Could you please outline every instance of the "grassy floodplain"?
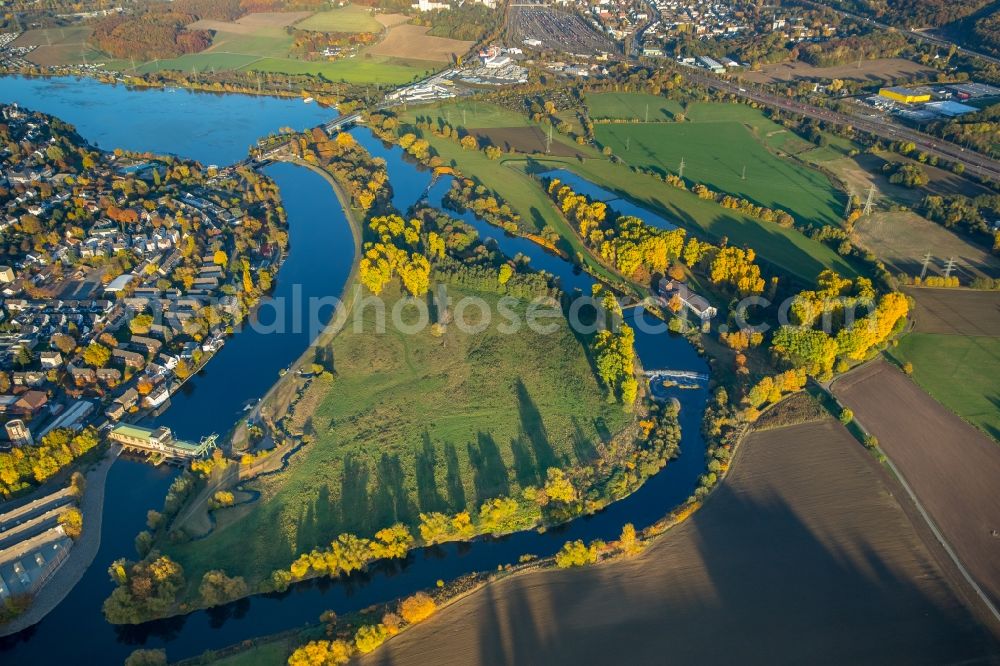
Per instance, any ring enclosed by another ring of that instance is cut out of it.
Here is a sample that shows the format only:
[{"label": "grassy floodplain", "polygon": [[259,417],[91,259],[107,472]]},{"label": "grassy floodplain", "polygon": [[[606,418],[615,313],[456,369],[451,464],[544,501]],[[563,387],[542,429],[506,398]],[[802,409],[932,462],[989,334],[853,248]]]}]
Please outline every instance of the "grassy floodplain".
[{"label": "grassy floodplain", "polygon": [[[761,221],[698,198],[692,193],[679,190],[651,176],[635,173],[625,165],[615,164],[590,147],[576,145],[557,133],[553,138],[579,151],[585,158],[516,155],[492,162],[480,151],[463,150],[456,142],[426,133],[425,137],[447,163],[453,163],[466,175],[487,184],[519,212],[527,229],[535,231],[551,228],[565,238],[565,249],[573,253],[582,252],[583,248],[537,182],[527,174],[528,170],[548,167],[568,169],[689,229],[694,234],[714,241],[726,236],[731,244],[752,246],[761,257],[806,281],[812,281],[823,268],[830,267],[845,275],[856,275],[856,269],[829,247],[796,231]],[[452,125],[470,130],[505,126],[500,122],[519,122],[522,126],[529,121],[519,114],[485,104],[466,104],[464,123],[460,105],[444,103],[408,109],[402,113],[403,123],[414,123],[418,117],[452,121]],[[529,164],[526,160],[537,161],[536,165]]]},{"label": "grassy floodplain", "polygon": [[[261,478],[250,485],[262,495],[260,501],[221,513],[218,528],[206,538],[164,549],[184,567],[189,581],[197,581],[208,569],[221,568],[252,583],[289,564],[298,554],[329,543],[332,537],[345,532],[366,536],[399,520],[416,527],[420,512],[476,510],[486,498],[514,495],[527,486],[539,486],[549,466],[566,467],[592,462],[597,446],[624,428],[631,418],[619,405],[609,404],[598,384],[581,341],[574,336],[563,318],[555,318],[556,332],[544,336],[523,326],[516,334],[502,334],[494,294],[477,294],[493,307],[493,323],[482,333],[464,333],[452,326],[439,338],[426,329],[410,336],[388,324],[385,334],[375,332],[376,313],[373,306],[364,308],[364,327],[346,326],[330,347],[335,379],[317,379],[296,410],[299,427],[313,439],[280,474]],[[268,539],[246,540],[246,534],[270,534]],[[399,291],[386,298],[389,313]],[[463,293],[451,287],[449,293],[457,302]],[[477,311],[471,308],[466,319],[476,321]],[[526,304],[514,308],[523,315]]]},{"label": "grassy floodplain", "polygon": [[[748,199],[760,205],[787,210],[798,219],[835,225],[840,222],[846,201],[824,174],[781,155],[774,151],[797,152],[811,146],[789,131],[764,117],[762,113],[746,105],[693,103],[684,110],[685,122],[646,122],[622,124],[596,124],[595,135],[600,146],[607,146],[627,164],[666,173],[678,173],[681,160],[685,162],[684,177],[704,184],[712,189]],[[624,94],[615,94],[614,100],[602,99],[604,95],[596,95],[598,109],[618,106],[620,117],[643,119],[644,114],[634,114],[643,101]],[[670,108],[676,118],[680,105]]]}]

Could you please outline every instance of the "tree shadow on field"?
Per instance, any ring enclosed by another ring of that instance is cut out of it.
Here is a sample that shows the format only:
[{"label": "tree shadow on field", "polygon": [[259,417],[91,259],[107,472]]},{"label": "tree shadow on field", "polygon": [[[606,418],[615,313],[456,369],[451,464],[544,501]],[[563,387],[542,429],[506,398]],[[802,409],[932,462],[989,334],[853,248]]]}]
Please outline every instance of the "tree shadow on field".
[{"label": "tree shadow on field", "polygon": [[584,432],[578,419],[575,416],[571,418],[574,429],[572,441],[574,451],[579,463],[586,464],[592,461],[597,455],[597,450],[592,440]]},{"label": "tree shadow on field", "polygon": [[438,489],[436,479],[436,452],[429,435],[426,431],[422,435],[422,444],[415,450],[415,473],[417,488],[417,500],[420,511],[425,513],[443,511],[447,509],[446,504]]},{"label": "tree shadow on field", "polygon": [[539,485],[539,477],[537,471],[536,464],[525,436],[520,435],[511,441],[511,449],[513,457],[514,469],[515,477],[520,487],[535,486]]},{"label": "tree shadow on field", "polygon": [[398,455],[383,453],[376,467],[376,484],[372,494],[372,516],[373,524],[379,526],[385,526],[400,522],[412,522],[416,517],[416,511],[409,497],[404,484],[405,475]]},{"label": "tree shadow on field", "polygon": [[318,489],[315,501],[306,508],[305,515],[300,521],[297,531],[297,545],[296,550],[300,552],[316,544],[326,541],[332,524],[336,518],[334,514],[329,487],[325,484]]},{"label": "tree shadow on field", "polygon": [[348,454],[343,460],[343,473],[340,498],[341,508],[341,521],[344,531],[359,532],[370,523],[368,485],[370,474],[369,468],[364,460],[353,454]]},{"label": "tree shadow on field", "polygon": [[462,479],[460,466],[457,453],[457,449],[453,443],[447,442],[444,449],[446,466],[446,489],[448,497],[448,505],[451,512],[457,512],[466,508],[466,501],[465,490]]},{"label": "tree shadow on field", "polygon": [[531,445],[534,455],[538,477],[543,479],[549,467],[557,466],[558,461],[550,442],[539,410],[523,382],[519,378],[515,385],[522,436],[526,437]]},{"label": "tree shadow on field", "polygon": [[508,473],[501,456],[499,448],[492,436],[487,433],[478,432],[476,444],[468,444],[468,451],[470,462],[473,468],[475,489],[476,487],[477,503],[495,497],[509,494],[510,489]]}]

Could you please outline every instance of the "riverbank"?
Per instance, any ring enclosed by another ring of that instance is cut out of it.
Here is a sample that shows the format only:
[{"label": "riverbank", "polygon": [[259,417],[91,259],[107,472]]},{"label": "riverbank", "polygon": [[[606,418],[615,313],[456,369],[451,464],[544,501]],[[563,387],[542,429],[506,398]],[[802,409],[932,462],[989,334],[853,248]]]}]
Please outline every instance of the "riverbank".
[{"label": "riverbank", "polygon": [[101,541],[106,480],[111,467],[118,458],[118,452],[110,447],[98,464],[84,474],[85,482],[84,494],[78,506],[83,516],[83,529],[79,538],[75,540],[66,560],[33,598],[30,606],[24,613],[0,628],[0,637],[12,635],[37,623],[58,606],[79,582],[96,557]]},{"label": "riverbank", "polygon": [[[287,158],[284,162],[305,168],[320,176],[329,184],[337,199],[350,228],[354,243],[354,260],[339,297],[340,302],[331,319],[320,333],[288,368],[288,372],[278,379],[259,400],[256,406],[247,419],[241,419],[234,428],[230,437],[231,445],[243,444],[247,437],[247,421],[261,415],[265,407],[269,406],[282,391],[288,388],[290,383],[294,383],[300,369],[313,362],[316,348],[329,344],[342,328],[359,295],[355,293],[349,304],[345,305],[344,297],[356,281],[363,240],[363,221],[358,219],[356,211],[351,208],[350,199],[331,175],[317,166],[296,158]],[[241,477],[241,482],[251,479]],[[276,433],[272,432],[268,434],[273,438]]]}]

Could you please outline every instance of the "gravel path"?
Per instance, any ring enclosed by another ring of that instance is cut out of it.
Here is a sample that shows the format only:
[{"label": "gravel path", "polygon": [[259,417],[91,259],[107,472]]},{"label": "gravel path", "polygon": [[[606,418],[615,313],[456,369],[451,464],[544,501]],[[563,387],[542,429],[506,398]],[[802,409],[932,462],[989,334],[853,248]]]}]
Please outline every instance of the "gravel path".
[{"label": "gravel path", "polygon": [[81,536],[74,544],[67,559],[51,578],[35,596],[29,609],[11,622],[0,628],[0,637],[16,633],[36,624],[59,605],[80,580],[95,558],[100,547],[105,485],[109,469],[117,458],[117,452],[111,448],[96,467],[86,473],[86,486],[80,506],[83,516],[83,531]]}]

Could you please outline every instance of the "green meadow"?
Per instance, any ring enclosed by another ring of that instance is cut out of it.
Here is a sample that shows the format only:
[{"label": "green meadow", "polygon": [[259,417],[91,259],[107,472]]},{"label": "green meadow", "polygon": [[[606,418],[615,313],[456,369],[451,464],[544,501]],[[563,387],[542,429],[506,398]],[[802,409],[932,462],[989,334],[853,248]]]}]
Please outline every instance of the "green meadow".
[{"label": "green meadow", "polygon": [[778,152],[796,152],[810,145],[784,128],[763,117],[760,112],[744,105],[699,103],[689,106],[686,122],[611,124],[596,124],[595,133],[599,145],[608,147],[627,164],[659,172],[678,174],[683,160],[685,179],[704,184],[712,189],[750,200],[759,205],[785,210],[798,219],[836,225],[841,221],[846,199],[824,174]]},{"label": "green meadow", "polygon": [[[590,463],[599,444],[621,430],[632,418],[618,404],[609,404],[594,375],[583,345],[561,317],[553,334],[541,334],[523,326],[515,333],[500,332],[498,317],[481,333],[459,331],[453,324],[438,338],[427,329],[406,335],[390,324],[379,334],[375,306],[363,308],[364,327],[347,326],[332,342],[333,380],[318,379],[307,396],[301,428],[314,440],[291,458],[288,470],[250,483],[262,495],[259,502],[229,510],[245,514],[225,520],[205,538],[164,549],[183,565],[188,579],[196,582],[208,569],[221,568],[252,583],[289,564],[298,554],[326,544],[345,531],[365,536],[400,521],[416,527],[421,512],[476,510],[485,499],[519,493],[524,487],[542,485],[547,468]],[[495,314],[497,295],[475,293],[492,306]],[[397,287],[385,298],[389,313],[398,295]],[[451,287],[449,293],[457,304],[463,293]],[[246,534],[266,534],[270,538],[247,540]],[[466,319],[476,322],[478,314],[473,308]],[[526,302],[514,308],[523,318]]]}]

